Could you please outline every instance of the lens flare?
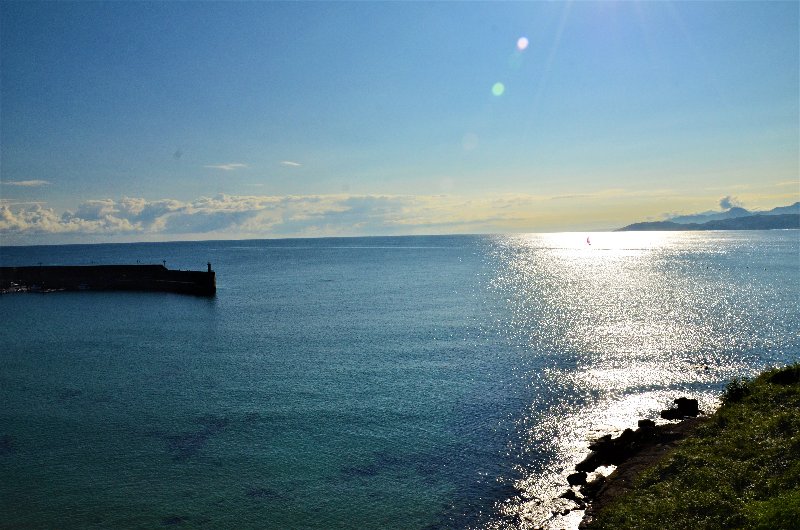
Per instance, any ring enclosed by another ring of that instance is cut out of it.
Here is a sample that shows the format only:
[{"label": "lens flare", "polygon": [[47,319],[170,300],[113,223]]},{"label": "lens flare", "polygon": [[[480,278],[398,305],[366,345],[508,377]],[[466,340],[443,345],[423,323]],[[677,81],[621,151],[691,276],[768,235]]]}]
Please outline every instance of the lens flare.
[{"label": "lens flare", "polygon": [[505,87],[503,83],[499,82],[496,82],[492,87],[492,94],[495,96],[502,96],[505,90]]},{"label": "lens flare", "polygon": [[517,46],[518,50],[522,51],[526,49],[527,48],[529,44],[529,40],[525,37],[524,36],[519,38],[517,42]]}]

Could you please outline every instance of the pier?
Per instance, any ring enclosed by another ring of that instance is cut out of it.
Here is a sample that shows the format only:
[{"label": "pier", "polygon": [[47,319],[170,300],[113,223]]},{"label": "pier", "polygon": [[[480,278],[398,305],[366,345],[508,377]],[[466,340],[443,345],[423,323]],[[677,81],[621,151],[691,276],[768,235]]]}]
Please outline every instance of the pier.
[{"label": "pier", "polygon": [[87,291],[152,291],[167,292],[205,296],[214,296],[216,292],[215,273],[208,262],[208,271],[193,271],[171,270],[162,265],[112,265],[0,267],[0,293],[19,292]]}]

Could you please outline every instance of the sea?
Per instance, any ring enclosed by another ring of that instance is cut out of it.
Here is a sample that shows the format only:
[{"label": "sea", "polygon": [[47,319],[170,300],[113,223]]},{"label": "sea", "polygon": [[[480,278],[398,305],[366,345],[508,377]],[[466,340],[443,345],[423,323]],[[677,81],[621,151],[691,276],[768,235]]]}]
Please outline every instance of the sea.
[{"label": "sea", "polygon": [[698,398],[702,411],[713,411],[729,381],[800,360],[800,230],[751,232],[638,232],[340,238],[0,247],[0,266],[165,263],[171,269],[215,270],[218,290],[214,298],[151,292],[83,292],[0,294],[0,528],[158,528],[162,527],[320,529],[353,528],[576,528],[582,513],[559,495],[567,489],[566,477],[587,453],[590,440],[655,418],[679,396]]}]

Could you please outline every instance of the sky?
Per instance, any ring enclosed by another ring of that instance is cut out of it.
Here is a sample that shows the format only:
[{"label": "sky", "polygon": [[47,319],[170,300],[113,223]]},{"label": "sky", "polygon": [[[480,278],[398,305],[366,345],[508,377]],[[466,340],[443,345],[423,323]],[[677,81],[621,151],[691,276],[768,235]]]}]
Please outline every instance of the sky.
[{"label": "sky", "polygon": [[0,7],[0,245],[16,244],[418,234],[582,231],[613,229],[634,222],[717,209],[730,203],[763,210],[800,201],[800,4],[796,2],[76,2],[1,2]]}]

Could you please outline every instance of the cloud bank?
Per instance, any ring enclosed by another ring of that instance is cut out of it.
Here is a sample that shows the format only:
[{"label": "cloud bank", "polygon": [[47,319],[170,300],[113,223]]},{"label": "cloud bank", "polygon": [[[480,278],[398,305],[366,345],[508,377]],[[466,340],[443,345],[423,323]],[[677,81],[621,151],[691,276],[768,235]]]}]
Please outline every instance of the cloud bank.
[{"label": "cloud bank", "polygon": [[217,169],[225,171],[233,171],[238,169],[242,169],[248,167],[246,164],[240,163],[227,163],[229,164],[207,165],[203,166],[206,168]]},{"label": "cloud bank", "polygon": [[5,185],[21,187],[39,187],[44,186],[50,184],[50,182],[45,180],[25,180],[21,181],[3,181],[2,184]]},{"label": "cloud bank", "polygon": [[[574,231],[613,229],[643,218],[667,203],[686,207],[699,202],[718,201],[718,197],[704,199],[685,195],[670,189],[650,190],[603,189],[575,194],[559,195],[539,195],[527,193],[488,194],[480,196],[438,195],[343,194],[270,196],[262,195],[220,195],[189,200],[132,198],[88,200],[67,211],[57,211],[43,202],[0,199],[0,245],[25,244],[57,244],[79,242],[111,242],[345,236]],[[779,203],[786,203],[781,194],[769,200]],[[734,197],[724,197],[725,204],[739,203]],[[786,195],[796,201],[796,194]]]},{"label": "cloud bank", "polygon": [[318,237],[338,235],[379,235],[448,232],[480,231],[481,227],[511,225],[518,219],[518,207],[523,203],[529,208],[531,197],[525,199],[517,196],[480,200],[441,196],[349,195],[257,196],[234,196],[221,194],[214,197],[204,197],[188,202],[170,199],[150,200],[135,198],[88,200],[75,209],[61,213],[40,203],[0,203],[0,234],[7,243],[59,240],[64,241],[92,239],[115,240],[150,240],[194,238],[293,237]]}]

